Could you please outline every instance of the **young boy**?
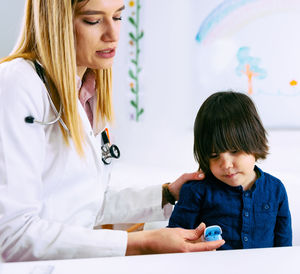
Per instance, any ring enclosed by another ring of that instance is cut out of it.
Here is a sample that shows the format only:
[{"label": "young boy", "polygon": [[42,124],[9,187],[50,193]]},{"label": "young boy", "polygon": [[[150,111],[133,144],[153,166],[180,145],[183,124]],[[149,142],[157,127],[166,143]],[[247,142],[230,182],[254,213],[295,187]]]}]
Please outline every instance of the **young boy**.
[{"label": "young boy", "polygon": [[178,202],[175,207],[169,222],[169,227],[195,228],[203,221],[207,226],[218,225],[223,229],[222,237],[227,242],[219,249],[233,249],[288,246],[292,246],[292,239],[291,218],[286,190],[280,180],[263,171],[254,164],[259,159],[265,159],[268,152],[266,133],[253,102],[247,95],[240,93],[228,91],[229,92],[219,92],[212,95],[203,103],[197,115],[194,126],[194,156],[200,167],[206,175],[205,181],[192,181],[183,185]]}]

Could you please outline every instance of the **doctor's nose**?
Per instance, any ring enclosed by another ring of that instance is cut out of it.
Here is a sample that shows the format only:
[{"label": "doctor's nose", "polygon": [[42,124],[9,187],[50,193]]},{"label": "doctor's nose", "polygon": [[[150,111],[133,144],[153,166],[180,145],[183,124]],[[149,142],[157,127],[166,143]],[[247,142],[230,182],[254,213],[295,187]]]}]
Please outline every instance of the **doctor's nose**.
[{"label": "doctor's nose", "polygon": [[119,33],[120,27],[116,24],[117,23],[113,21],[111,22],[107,22],[105,28],[104,33],[102,35],[101,39],[105,42],[117,42],[119,39]]}]

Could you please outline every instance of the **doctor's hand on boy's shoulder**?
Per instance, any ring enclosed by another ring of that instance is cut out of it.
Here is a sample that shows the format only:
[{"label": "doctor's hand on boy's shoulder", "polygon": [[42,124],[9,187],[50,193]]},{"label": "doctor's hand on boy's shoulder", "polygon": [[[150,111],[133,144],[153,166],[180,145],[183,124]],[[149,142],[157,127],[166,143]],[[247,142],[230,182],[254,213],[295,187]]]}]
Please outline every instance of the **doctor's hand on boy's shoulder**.
[{"label": "doctor's hand on boy's shoulder", "polygon": [[178,178],[178,179],[171,183],[170,183],[168,187],[170,192],[176,200],[178,200],[180,191],[183,184],[189,181],[198,180],[202,180],[205,178],[205,174],[201,170],[196,172],[190,173],[185,173]]}]

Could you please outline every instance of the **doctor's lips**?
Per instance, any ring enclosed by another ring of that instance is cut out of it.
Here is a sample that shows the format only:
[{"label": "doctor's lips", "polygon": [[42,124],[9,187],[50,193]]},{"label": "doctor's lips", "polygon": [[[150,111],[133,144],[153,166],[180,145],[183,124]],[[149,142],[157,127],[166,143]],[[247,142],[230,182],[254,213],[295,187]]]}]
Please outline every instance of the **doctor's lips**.
[{"label": "doctor's lips", "polygon": [[96,51],[96,53],[99,57],[104,58],[111,58],[115,56],[115,48],[108,48],[100,51]]}]

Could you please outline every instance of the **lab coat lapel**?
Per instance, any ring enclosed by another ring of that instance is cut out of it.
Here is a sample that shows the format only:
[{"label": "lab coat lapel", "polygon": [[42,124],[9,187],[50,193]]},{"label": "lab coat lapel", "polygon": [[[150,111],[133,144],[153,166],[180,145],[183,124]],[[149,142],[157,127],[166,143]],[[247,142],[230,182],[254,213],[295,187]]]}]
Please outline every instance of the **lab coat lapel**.
[{"label": "lab coat lapel", "polygon": [[[82,120],[84,130],[87,137],[87,140],[92,148],[97,165],[99,173],[99,179],[101,182],[102,187],[105,189],[109,186],[110,176],[112,165],[107,166],[103,164],[102,157],[102,152],[101,150],[102,140],[100,132],[104,130],[104,125],[100,122],[96,127],[95,124],[95,120],[97,119],[94,119],[94,127],[95,125],[94,131],[92,128],[89,120],[78,98],[79,112],[80,116]],[[95,106],[93,110],[95,114]],[[99,132],[96,136],[95,132]]]},{"label": "lab coat lapel", "polygon": [[95,137],[94,132],[91,126],[88,118],[78,98],[78,104],[79,114],[82,120],[83,126],[84,131],[86,136],[86,140],[88,141],[91,146],[95,156],[96,160],[102,163],[101,150],[101,143],[97,142],[96,138]]}]

